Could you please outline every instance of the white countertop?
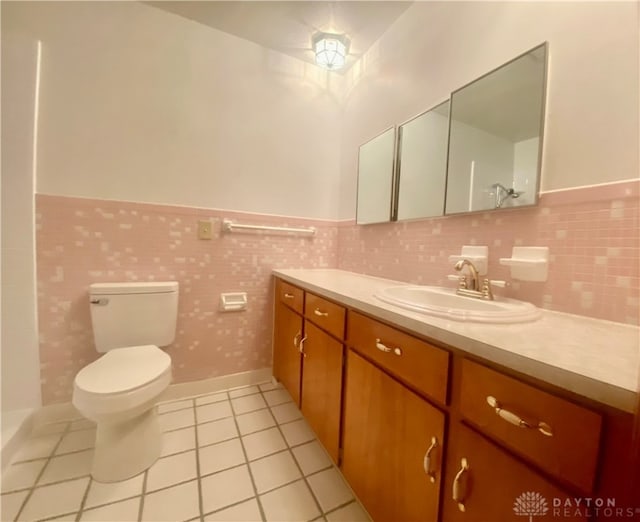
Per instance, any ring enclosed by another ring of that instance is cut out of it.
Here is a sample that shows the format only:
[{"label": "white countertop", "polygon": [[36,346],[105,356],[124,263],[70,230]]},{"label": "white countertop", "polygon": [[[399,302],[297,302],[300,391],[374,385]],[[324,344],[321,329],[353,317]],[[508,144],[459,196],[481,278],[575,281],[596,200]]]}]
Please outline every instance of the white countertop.
[{"label": "white countertop", "polygon": [[542,311],[542,317],[534,322],[515,324],[484,324],[454,321],[411,311],[381,301],[373,295],[389,286],[409,284],[335,269],[274,270],[275,275],[324,297],[340,302],[349,307],[372,315],[412,332],[452,346],[466,352],[610,406],[629,412],[634,411],[640,382],[640,327],[557,312]]}]

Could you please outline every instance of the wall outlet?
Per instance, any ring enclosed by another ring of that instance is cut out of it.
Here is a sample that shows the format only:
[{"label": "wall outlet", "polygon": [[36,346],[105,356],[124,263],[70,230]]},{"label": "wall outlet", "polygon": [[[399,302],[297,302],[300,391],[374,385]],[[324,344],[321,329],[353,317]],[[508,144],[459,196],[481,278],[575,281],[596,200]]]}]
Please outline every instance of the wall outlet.
[{"label": "wall outlet", "polygon": [[212,226],[212,222],[207,220],[198,220],[198,239],[203,240],[211,240],[213,237]]}]

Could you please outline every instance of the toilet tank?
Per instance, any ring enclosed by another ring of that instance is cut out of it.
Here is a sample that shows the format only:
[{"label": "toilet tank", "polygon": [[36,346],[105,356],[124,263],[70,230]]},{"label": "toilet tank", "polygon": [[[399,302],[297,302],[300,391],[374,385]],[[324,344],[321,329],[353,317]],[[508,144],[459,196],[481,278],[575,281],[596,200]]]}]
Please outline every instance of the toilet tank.
[{"label": "toilet tank", "polygon": [[175,340],[178,302],[178,282],[131,282],[129,283],[98,283],[90,285],[89,293],[91,317],[95,344],[98,352],[106,352],[110,350],[129,346],[146,345],[167,346]]}]

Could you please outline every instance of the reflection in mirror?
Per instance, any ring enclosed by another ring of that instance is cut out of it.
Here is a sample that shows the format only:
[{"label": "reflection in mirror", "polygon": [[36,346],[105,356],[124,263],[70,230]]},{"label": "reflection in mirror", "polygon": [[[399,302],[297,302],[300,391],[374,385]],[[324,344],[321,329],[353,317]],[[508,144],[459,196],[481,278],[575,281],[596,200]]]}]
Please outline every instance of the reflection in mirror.
[{"label": "reflection in mirror", "polygon": [[398,183],[397,220],[431,217],[443,215],[446,182],[447,143],[449,122],[449,100],[401,125],[398,131]]},{"label": "reflection in mirror", "polygon": [[547,46],[543,44],[462,88],[452,93],[446,201],[446,214],[498,208],[530,205],[537,204],[544,111],[546,60]]},{"label": "reflection in mirror", "polygon": [[360,224],[366,224],[388,222],[391,218],[391,207],[394,165],[395,139],[395,128],[393,127],[359,147],[357,203],[356,222]]}]

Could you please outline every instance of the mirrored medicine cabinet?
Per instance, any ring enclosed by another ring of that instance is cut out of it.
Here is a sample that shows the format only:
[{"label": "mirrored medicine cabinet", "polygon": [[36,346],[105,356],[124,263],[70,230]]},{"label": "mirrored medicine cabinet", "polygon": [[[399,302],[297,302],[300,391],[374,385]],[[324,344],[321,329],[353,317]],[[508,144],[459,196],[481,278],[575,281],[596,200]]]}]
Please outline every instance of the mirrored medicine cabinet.
[{"label": "mirrored medicine cabinet", "polygon": [[545,42],[453,92],[450,99],[401,124],[396,135],[395,128],[391,128],[362,145],[359,152],[357,212],[356,223],[363,224],[422,218],[503,208],[536,205],[538,198],[544,120],[548,46]]}]

